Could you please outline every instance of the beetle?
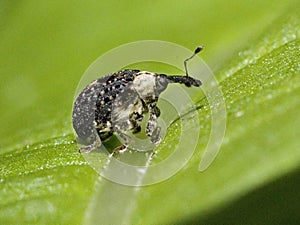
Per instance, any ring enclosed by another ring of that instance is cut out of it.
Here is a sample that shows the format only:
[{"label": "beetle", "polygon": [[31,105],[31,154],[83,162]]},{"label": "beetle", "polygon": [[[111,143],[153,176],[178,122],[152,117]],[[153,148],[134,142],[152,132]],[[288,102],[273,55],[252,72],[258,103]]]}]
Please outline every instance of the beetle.
[{"label": "beetle", "polygon": [[157,120],[160,115],[160,110],[157,106],[159,96],[167,87],[171,83],[179,83],[189,87],[193,86],[198,87],[202,84],[200,80],[190,77],[187,70],[187,61],[191,59],[204,48],[200,46],[197,47],[192,56],[184,60],[185,75],[169,75],[161,74],[145,71],[126,69],[107,75],[96,80],[91,83],[78,95],[73,106],[72,119],[73,127],[79,140],[83,145],[78,152],[88,152],[101,146],[102,142],[110,138],[113,134],[117,134],[125,142],[120,146],[115,148],[113,152],[121,152],[126,150],[130,142],[130,137],[125,133],[131,131],[135,133],[141,132],[141,124],[145,113],[149,113],[149,119],[146,126],[146,134],[150,139],[152,143],[157,144],[161,141],[160,134],[161,129],[157,122]]}]

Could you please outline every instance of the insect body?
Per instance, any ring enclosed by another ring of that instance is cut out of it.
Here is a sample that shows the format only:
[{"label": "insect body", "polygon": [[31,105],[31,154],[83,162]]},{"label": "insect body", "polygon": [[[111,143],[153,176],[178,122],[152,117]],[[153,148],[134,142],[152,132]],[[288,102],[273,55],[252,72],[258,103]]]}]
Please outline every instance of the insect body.
[{"label": "insect body", "polygon": [[159,74],[151,72],[136,70],[123,70],[98,79],[87,86],[78,96],[74,104],[72,117],[74,129],[79,139],[85,145],[79,149],[88,152],[96,148],[101,146],[102,142],[107,139],[115,133],[124,140],[124,144],[113,151],[125,150],[130,142],[130,137],[125,133],[130,130],[134,133],[140,132],[142,120],[145,113],[149,112],[149,120],[146,127],[146,135],[150,137],[152,143],[160,143],[160,128],[158,125],[157,120],[160,115],[160,111],[157,106],[157,102],[160,94],[166,89],[169,83],[181,83],[188,87],[194,86],[198,87],[201,85],[201,81],[188,76],[186,65],[186,61],[190,59],[196,54],[202,50],[202,47],[198,47],[192,56],[185,61],[186,76],[168,76],[164,74]]}]

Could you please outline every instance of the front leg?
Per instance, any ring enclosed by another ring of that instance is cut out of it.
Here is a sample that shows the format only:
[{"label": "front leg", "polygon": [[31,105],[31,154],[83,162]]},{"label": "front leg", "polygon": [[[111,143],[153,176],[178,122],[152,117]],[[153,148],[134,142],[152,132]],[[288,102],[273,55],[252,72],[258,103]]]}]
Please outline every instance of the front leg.
[{"label": "front leg", "polygon": [[140,114],[136,112],[135,112],[131,114],[129,119],[131,126],[132,132],[133,134],[138,133],[141,131],[141,125],[143,118],[143,114]]},{"label": "front leg", "polygon": [[160,115],[160,111],[158,107],[156,105],[156,101],[155,103],[151,103],[149,106],[149,119],[146,130],[146,134],[151,138],[151,142],[157,144],[161,141],[160,135],[161,127],[158,126],[157,120]]}]

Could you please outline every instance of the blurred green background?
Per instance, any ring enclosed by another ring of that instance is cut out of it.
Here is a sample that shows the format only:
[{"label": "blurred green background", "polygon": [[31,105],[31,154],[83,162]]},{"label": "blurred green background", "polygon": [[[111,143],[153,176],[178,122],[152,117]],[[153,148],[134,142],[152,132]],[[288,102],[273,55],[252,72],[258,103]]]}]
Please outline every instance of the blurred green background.
[{"label": "blurred green background", "polygon": [[[77,152],[71,125],[71,108],[76,87],[83,73],[96,58],[111,49],[125,43],[141,40],[162,40],[177,43],[192,50],[201,43],[206,47],[201,56],[213,70],[222,85],[228,107],[228,127],[224,146],[213,168],[204,174],[204,182],[197,171],[199,151],[184,172],[167,182],[139,190],[135,203],[135,209],[129,214],[125,224],[295,224],[300,221],[299,212],[299,150],[298,136],[300,125],[298,117],[299,109],[299,19],[300,0],[265,0],[261,1],[243,0],[223,1],[219,0],[155,1],[42,1],[2,1],[0,3],[0,116],[1,120],[0,141],[0,224],[81,224],[86,222],[86,211],[93,192],[97,175]],[[274,136],[266,142],[259,135],[273,132]],[[203,184],[207,184],[202,194],[194,194],[194,190],[203,189]],[[234,116],[239,110],[243,110],[242,119]],[[273,102],[267,98],[268,94],[279,98]],[[115,207],[116,214],[124,208]],[[282,112],[287,112],[287,117],[282,118]],[[230,177],[236,178],[236,182],[231,183]],[[264,86],[262,82],[274,82]],[[262,158],[267,160],[256,165]],[[241,153],[241,148],[250,154]],[[262,157],[256,152],[265,152]],[[269,157],[278,157],[273,162]],[[233,157],[237,161],[228,162]],[[257,124],[257,133],[253,130]]]}]

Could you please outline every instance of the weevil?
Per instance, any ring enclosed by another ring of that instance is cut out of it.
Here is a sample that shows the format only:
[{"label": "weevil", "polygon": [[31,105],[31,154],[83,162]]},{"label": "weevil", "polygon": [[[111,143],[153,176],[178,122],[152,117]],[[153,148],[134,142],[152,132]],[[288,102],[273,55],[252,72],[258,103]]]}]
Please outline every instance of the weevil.
[{"label": "weevil", "polygon": [[78,151],[90,152],[92,150],[101,146],[102,142],[110,138],[113,134],[117,134],[123,141],[123,144],[115,149],[114,152],[125,151],[130,143],[130,137],[125,133],[131,131],[135,133],[141,132],[141,124],[145,113],[149,113],[149,119],[146,126],[146,134],[150,139],[152,143],[157,144],[161,141],[160,134],[161,129],[157,121],[160,114],[160,110],[157,106],[159,96],[167,87],[171,83],[179,83],[189,87],[193,86],[198,87],[201,85],[201,81],[189,76],[187,68],[187,61],[191,59],[204,48],[201,46],[197,47],[192,56],[184,60],[185,75],[168,75],[145,71],[127,69],[107,75],[96,80],[91,83],[79,94],[74,103],[72,117],[73,127],[78,137],[78,139],[83,145]]}]

